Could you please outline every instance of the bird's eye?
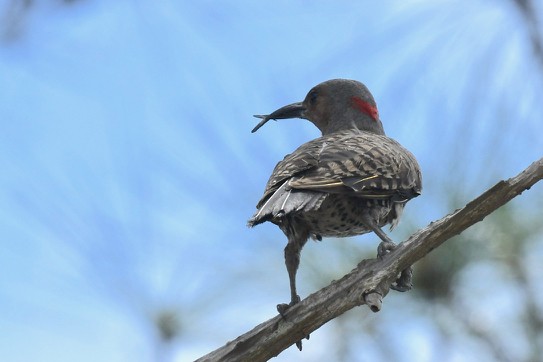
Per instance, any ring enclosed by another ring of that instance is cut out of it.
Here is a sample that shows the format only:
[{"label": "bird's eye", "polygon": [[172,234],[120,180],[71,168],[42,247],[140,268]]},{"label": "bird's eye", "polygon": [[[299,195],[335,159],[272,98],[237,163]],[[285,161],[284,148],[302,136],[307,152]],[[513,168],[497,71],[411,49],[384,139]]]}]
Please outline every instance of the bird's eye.
[{"label": "bird's eye", "polygon": [[311,91],[313,92],[310,92],[309,97],[308,96],[310,104],[314,104],[316,102],[318,95],[319,94],[315,91]]}]

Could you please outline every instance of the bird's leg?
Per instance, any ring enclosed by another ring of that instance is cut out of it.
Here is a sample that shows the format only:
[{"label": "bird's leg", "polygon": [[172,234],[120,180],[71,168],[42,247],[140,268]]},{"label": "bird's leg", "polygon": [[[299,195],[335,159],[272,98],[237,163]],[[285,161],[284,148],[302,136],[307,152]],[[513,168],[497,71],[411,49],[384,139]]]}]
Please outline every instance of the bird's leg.
[{"label": "bird's leg", "polygon": [[290,287],[291,297],[291,302],[288,304],[285,303],[277,305],[277,309],[279,313],[283,316],[287,309],[300,301],[300,298],[296,290],[296,276],[297,270],[299,266],[300,260],[300,255],[303,244],[298,242],[297,240],[293,240],[289,239],[289,241],[284,250],[286,268],[289,276]]},{"label": "bird's leg", "polygon": [[[394,250],[397,246],[381,229],[377,224],[373,218],[368,214],[364,214],[362,219],[363,223],[373,231],[382,241],[378,247],[378,257],[381,258],[385,256],[389,251]],[[401,292],[409,291],[412,287],[412,267],[410,266],[401,272],[400,276],[395,283],[390,286],[391,289]]]},{"label": "bird's leg", "polygon": [[[289,277],[291,296],[291,302],[288,304],[285,303],[277,305],[277,309],[280,314],[283,318],[286,311],[292,306],[296,304],[301,300],[296,290],[296,275],[298,267],[299,267],[301,250],[307,239],[300,241],[300,239],[293,239],[289,238],[289,241],[287,245],[284,250],[285,258],[285,262]],[[296,342],[297,347],[301,352],[302,348],[302,340]],[[304,338],[309,339],[309,335]]]}]

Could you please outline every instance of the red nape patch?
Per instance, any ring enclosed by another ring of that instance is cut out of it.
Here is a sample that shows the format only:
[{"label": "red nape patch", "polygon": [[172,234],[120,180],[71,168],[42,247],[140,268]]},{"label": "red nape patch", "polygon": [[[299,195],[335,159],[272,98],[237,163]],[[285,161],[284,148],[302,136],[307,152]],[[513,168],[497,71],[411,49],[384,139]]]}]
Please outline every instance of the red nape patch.
[{"label": "red nape patch", "polygon": [[379,117],[378,109],[372,105],[358,97],[353,96],[351,99],[353,108],[354,108],[368,115],[374,119],[376,121]]}]

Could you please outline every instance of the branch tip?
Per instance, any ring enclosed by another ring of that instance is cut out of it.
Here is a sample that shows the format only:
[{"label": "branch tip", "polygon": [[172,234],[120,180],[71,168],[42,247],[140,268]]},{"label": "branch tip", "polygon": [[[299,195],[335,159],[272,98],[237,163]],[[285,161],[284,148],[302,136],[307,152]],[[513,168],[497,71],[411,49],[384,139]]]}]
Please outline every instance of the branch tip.
[{"label": "branch tip", "polygon": [[376,292],[371,292],[369,293],[364,295],[364,300],[365,304],[367,304],[371,311],[375,313],[380,311],[382,306],[382,296],[380,293]]}]

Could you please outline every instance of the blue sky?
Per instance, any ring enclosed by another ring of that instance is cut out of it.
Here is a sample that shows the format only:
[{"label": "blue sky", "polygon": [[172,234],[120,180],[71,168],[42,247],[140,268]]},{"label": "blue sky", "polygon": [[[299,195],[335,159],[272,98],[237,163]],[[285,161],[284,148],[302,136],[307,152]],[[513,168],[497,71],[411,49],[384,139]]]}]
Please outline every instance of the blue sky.
[{"label": "blue sky", "polygon": [[[37,2],[23,19],[18,38],[4,40],[0,47],[0,233],[0,359],[8,361],[153,361],[161,358],[182,361],[196,358],[275,314],[274,305],[288,298],[288,284],[282,258],[284,236],[271,224],[248,230],[246,224],[276,162],[300,144],[318,136],[318,130],[300,119],[269,123],[254,135],[249,132],[258,121],[252,117],[304,98],[310,87],[330,78],[352,78],[364,82],[375,95],[386,132],[416,154],[424,173],[424,194],[407,207],[404,221],[392,235],[396,240],[461,205],[502,178],[511,177],[538,158],[543,150],[541,88],[541,74],[515,8],[506,1],[447,1],[323,2],[293,1],[264,2],[86,1],[61,6],[56,2]],[[179,312],[181,336],[169,350],[160,347],[151,325],[157,309]],[[413,343],[421,360],[431,360],[436,348],[422,317],[406,320]],[[289,350],[277,358],[313,360],[324,353],[334,327],[328,326],[315,333],[302,354]],[[334,258],[333,242],[323,242],[315,258]],[[354,263],[330,268],[328,281],[353,268]],[[363,236],[361,251],[374,253],[374,236]],[[304,296],[318,288],[305,276],[300,276]],[[528,210],[536,205],[525,196],[514,202]],[[450,190],[461,190],[457,204],[450,206]],[[404,296],[384,302],[401,309]],[[387,318],[386,312],[371,316],[364,312],[364,318]],[[541,195],[541,187],[534,187],[530,195]],[[457,360],[469,360],[461,352]]]}]

